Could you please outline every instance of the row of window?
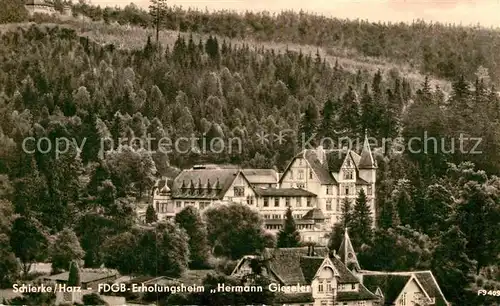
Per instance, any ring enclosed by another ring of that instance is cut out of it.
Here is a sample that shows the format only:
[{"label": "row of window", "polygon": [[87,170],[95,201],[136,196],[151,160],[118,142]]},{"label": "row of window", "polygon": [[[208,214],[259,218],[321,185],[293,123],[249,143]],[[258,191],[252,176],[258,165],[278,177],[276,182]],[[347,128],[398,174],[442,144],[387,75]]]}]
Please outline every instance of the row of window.
[{"label": "row of window", "polygon": [[[297,230],[312,230],[314,229],[314,225],[312,224],[300,224],[296,225],[296,227]],[[271,230],[280,230],[282,229],[282,225],[280,224],[268,224],[267,226],[266,224],[266,229]],[[311,240],[310,238],[309,240]]]},{"label": "row of window", "polygon": [[[285,206],[287,207],[291,207],[291,204],[292,200],[290,199],[294,199],[295,205],[295,207],[302,207],[302,197],[291,198],[289,197],[285,197]],[[269,203],[272,198],[266,197],[265,196],[263,202],[264,200],[263,206],[265,207],[269,207]],[[274,207],[279,207],[280,205],[280,199],[279,197],[275,197],[273,203],[274,201]],[[312,207],[312,200],[309,196],[306,199],[306,207]]]},{"label": "row of window", "polygon": [[[355,186],[344,186],[344,188],[340,190],[343,191],[342,195],[349,195],[353,194],[354,191],[359,192],[360,188],[357,189],[353,187]],[[326,195],[333,195],[333,186],[329,185],[325,187],[326,189]],[[366,191],[367,195],[372,195],[372,191],[373,192],[372,186],[368,186]]]},{"label": "row of window", "polygon": [[[301,180],[303,180],[305,176],[304,175],[305,171],[304,169],[301,169],[297,170],[297,175],[296,179]],[[294,174],[293,170],[291,170],[289,171],[290,177],[290,179],[293,180],[294,178]],[[313,179],[313,172],[311,169],[309,172],[309,179]]]},{"label": "row of window", "polygon": [[[321,293],[327,292],[332,292],[333,290],[332,286],[331,281],[328,281],[324,282],[319,282],[318,287],[318,292]],[[345,284],[339,284],[337,289],[340,291],[344,291],[348,290],[349,286],[349,285]],[[350,284],[350,291],[351,290],[356,290],[356,284]]]},{"label": "row of window", "polygon": [[[208,207],[211,203],[210,201],[202,201],[200,202],[199,203],[199,209],[202,210]],[[184,207],[189,206],[195,206],[197,202],[193,201],[184,201]],[[183,202],[181,201],[176,201],[175,204],[177,209],[181,209],[183,206]]]}]

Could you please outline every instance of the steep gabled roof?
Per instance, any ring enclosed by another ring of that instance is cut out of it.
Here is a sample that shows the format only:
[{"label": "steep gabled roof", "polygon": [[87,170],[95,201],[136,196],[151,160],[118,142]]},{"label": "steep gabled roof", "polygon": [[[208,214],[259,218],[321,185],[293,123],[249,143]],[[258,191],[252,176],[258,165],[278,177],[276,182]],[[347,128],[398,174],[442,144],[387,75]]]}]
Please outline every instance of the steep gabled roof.
[{"label": "steep gabled roof", "polygon": [[328,184],[336,184],[335,180],[331,174],[328,168],[328,163],[322,164],[320,161],[315,151],[313,150],[304,150],[303,156],[306,160],[312,169],[314,173],[317,177],[321,184],[325,185]]},{"label": "steep gabled roof", "polygon": [[359,162],[358,167],[360,169],[373,169],[377,167],[371,151],[368,138],[366,134],[365,133],[365,137],[361,154],[361,158]]},{"label": "steep gabled roof", "polygon": [[436,299],[435,306],[445,306],[448,304],[436,280],[431,271],[418,271],[413,273],[423,287],[424,289],[431,298],[433,297]]},{"label": "steep gabled roof", "polygon": [[349,266],[353,265],[357,270],[361,269],[354,249],[347,231],[347,229],[345,229],[344,239],[343,240],[341,244],[339,249],[338,254],[344,265]]},{"label": "steep gabled roof", "polygon": [[[302,269],[303,267],[316,264],[314,259],[308,259],[301,263],[301,258],[309,256],[309,247],[298,247],[296,248],[266,248],[263,253],[264,259],[268,259],[268,266],[271,273],[284,285],[294,285],[298,284],[305,285],[311,285],[307,281]],[[311,257],[318,257],[321,262],[328,253],[328,249],[325,247],[315,247],[314,249],[315,255]],[[308,275],[309,271],[305,273]]]},{"label": "steep gabled roof", "polygon": [[363,283],[366,288],[371,291],[375,293],[378,287],[381,290],[384,296],[384,305],[393,305],[394,302],[406,285],[411,278],[411,276],[407,275],[401,275],[379,274],[374,274],[370,275],[363,275]]},{"label": "steep gabled roof", "polygon": [[300,264],[303,275],[306,282],[306,283],[310,284],[312,281],[318,270],[321,266],[325,259],[324,257],[319,257],[305,256],[300,258]]},{"label": "steep gabled roof", "polygon": [[325,217],[321,209],[319,208],[314,208],[310,210],[302,217],[302,219],[309,220],[324,220],[325,218]]},{"label": "steep gabled roof", "polygon": [[347,268],[339,258],[335,256],[334,256],[330,258],[330,259],[339,274],[339,277],[338,282],[342,284],[348,284],[359,283],[359,279],[355,276]]},{"label": "steep gabled roof", "polygon": [[[396,272],[363,271],[362,271],[363,284],[370,290],[375,292],[378,286],[384,295],[385,303],[384,305],[390,305],[399,295],[408,281],[413,278],[415,279],[429,297],[435,299],[435,306],[445,306],[449,305],[431,271],[418,271]],[[404,281],[403,285],[400,284]]]}]

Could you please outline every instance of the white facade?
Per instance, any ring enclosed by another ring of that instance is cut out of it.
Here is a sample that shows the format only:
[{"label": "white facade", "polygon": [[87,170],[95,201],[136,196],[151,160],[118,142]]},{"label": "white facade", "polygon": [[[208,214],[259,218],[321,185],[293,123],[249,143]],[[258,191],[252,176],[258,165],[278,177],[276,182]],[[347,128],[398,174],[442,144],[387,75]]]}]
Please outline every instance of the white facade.
[{"label": "white facade", "polygon": [[[170,218],[187,206],[192,205],[202,211],[216,203],[240,203],[257,210],[262,216],[269,231],[276,233],[281,229],[288,207],[290,207],[303,240],[324,244],[327,240],[326,235],[330,233],[333,225],[341,221],[343,200],[348,198],[353,208],[360,189],[364,190],[371,209],[375,227],[375,202],[376,166],[366,137],[361,154],[348,150],[338,150],[330,153],[338,156],[339,163],[332,170],[327,161],[327,152],[320,147],[315,150],[306,150],[295,157],[290,163],[281,176],[273,169],[256,169],[218,168],[212,165],[207,167],[199,166],[189,170],[185,170],[175,178],[173,191],[160,192],[161,186],[156,186],[153,191],[153,205],[160,219]],[[319,218],[302,219],[313,209],[320,210]],[[219,184],[216,190],[215,181]]]}]

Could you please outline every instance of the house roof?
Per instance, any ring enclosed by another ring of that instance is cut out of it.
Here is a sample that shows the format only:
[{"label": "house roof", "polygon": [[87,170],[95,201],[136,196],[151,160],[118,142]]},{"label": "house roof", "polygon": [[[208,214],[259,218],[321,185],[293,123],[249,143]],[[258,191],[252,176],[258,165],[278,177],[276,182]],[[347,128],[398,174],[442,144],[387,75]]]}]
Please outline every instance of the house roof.
[{"label": "house roof", "polygon": [[431,271],[419,271],[417,272],[413,272],[413,274],[424,288],[424,289],[431,298],[433,297],[436,299],[435,306],[445,306],[448,304],[436,280]]},{"label": "house roof", "polygon": [[172,188],[172,198],[197,199],[207,199],[222,200],[227,191],[230,187],[241,170],[232,168],[234,169],[195,169],[183,170],[175,179]]},{"label": "house roof", "polygon": [[329,168],[331,172],[339,172],[339,171],[348,155],[350,156],[355,166],[357,167],[361,158],[357,153],[352,150],[346,149],[337,149],[335,150],[330,151],[327,155],[327,160],[328,168]]},{"label": "house roof", "polygon": [[352,274],[338,257],[334,256],[330,258],[330,259],[339,274],[339,278],[338,282],[341,283],[350,284],[355,283],[359,283],[359,279]]},{"label": "house roof", "polygon": [[265,197],[316,197],[317,195],[301,188],[260,188],[256,187],[258,188],[254,188],[255,192],[260,196]]},{"label": "house roof", "polygon": [[325,217],[321,209],[319,208],[314,208],[310,210],[302,217],[302,219],[311,220],[324,220],[325,218]]},{"label": "house roof", "polygon": [[393,305],[396,299],[404,288],[407,283],[412,277],[408,275],[395,275],[381,274],[379,275],[363,275],[363,283],[370,291],[375,292],[379,287],[382,292],[384,296],[384,305]]},{"label": "house roof", "polygon": [[[80,279],[82,283],[87,283],[104,279],[111,277],[118,276],[118,272],[115,270],[105,270],[101,271],[95,270],[90,270],[80,269]],[[64,272],[62,273],[45,277],[45,280],[58,281],[68,281],[69,276],[69,272]]]},{"label": "house roof", "polygon": [[305,281],[309,284],[311,283],[318,270],[321,266],[324,260],[324,257],[310,256],[304,256],[300,258],[300,265]]},{"label": "house roof", "polygon": [[435,298],[435,306],[447,306],[448,303],[441,290],[431,271],[418,271],[396,272],[362,271],[363,277],[363,284],[370,290],[375,292],[378,286],[384,294],[385,304],[387,305],[391,304],[399,295],[408,281],[414,276],[416,279],[423,288],[429,297]]},{"label": "house roof", "polygon": [[25,5],[35,5],[48,6],[52,7],[54,6],[47,1],[45,0],[25,0]]},{"label": "house roof", "polygon": [[[318,152],[318,150],[322,150],[322,148],[305,150],[295,156],[285,169],[284,173],[286,173],[293,163],[298,158],[304,158],[310,166],[320,183],[324,185],[337,184],[337,179],[334,173],[338,173],[345,159],[349,154],[356,168],[359,169],[376,168],[367,138],[366,138],[361,155],[350,149],[331,149],[324,151]],[[358,178],[359,184],[368,184],[363,179]],[[325,156],[325,161],[321,162],[318,154]],[[284,177],[285,176],[281,176],[280,183]]]},{"label": "house roof", "polygon": [[366,133],[361,154],[361,158],[358,164],[358,168],[361,169],[372,169],[376,168],[376,164],[371,151],[368,139]]},{"label": "house roof", "polygon": [[153,188],[153,190],[159,189],[159,191],[162,195],[166,194],[170,192],[170,187],[169,189],[167,182],[169,181],[165,178],[160,178],[162,179],[157,180]]},{"label": "house roof", "polygon": [[[339,257],[344,264],[344,265],[348,266],[352,264],[357,270],[361,269],[353,246],[347,231],[347,229],[345,229],[344,237],[341,243],[338,253]],[[348,256],[351,254],[353,256]]]},{"label": "house roof", "polygon": [[340,302],[349,301],[371,300],[377,300],[380,298],[374,294],[367,289],[363,284],[359,284],[359,289],[357,292],[353,291],[343,291],[337,292],[337,296],[336,300]]},{"label": "house roof", "polygon": [[369,183],[365,180],[361,178],[358,176],[356,179],[356,185],[370,185],[370,183]]},{"label": "house roof", "polygon": [[304,159],[306,159],[312,169],[314,173],[317,177],[321,184],[335,184],[336,182],[330,172],[327,164],[322,164],[319,159],[315,151],[316,150],[306,150],[302,153]]},{"label": "house roof", "polygon": [[288,304],[305,303],[303,304],[313,303],[314,301],[313,297],[311,292],[303,293],[282,293],[280,292],[276,294],[274,301],[275,303],[284,304]]},{"label": "house roof", "polygon": [[[328,248],[324,247],[313,247],[314,254],[309,254],[309,247],[298,247],[296,248],[285,248],[265,249],[263,255],[265,259],[269,259],[268,263],[270,271],[285,285],[294,285],[298,284],[309,285],[312,279],[324,260],[328,255]],[[338,257],[332,257],[330,260],[339,274],[339,283],[359,283],[359,281],[345,266]]]},{"label": "house roof", "polygon": [[[298,284],[305,285],[311,285],[307,281],[302,269],[314,264],[313,259],[309,262],[307,258],[301,265],[301,258],[309,255],[309,247],[299,247],[295,248],[266,248],[263,253],[264,259],[268,259],[268,265],[269,269],[283,285],[294,285]],[[314,250],[315,255],[322,261],[328,253],[328,249],[325,247],[315,247]],[[305,275],[309,275],[308,267]]]},{"label": "house roof", "polygon": [[276,170],[272,169],[243,169],[242,171],[248,180],[251,184],[273,184],[277,183],[278,179],[278,174]]}]

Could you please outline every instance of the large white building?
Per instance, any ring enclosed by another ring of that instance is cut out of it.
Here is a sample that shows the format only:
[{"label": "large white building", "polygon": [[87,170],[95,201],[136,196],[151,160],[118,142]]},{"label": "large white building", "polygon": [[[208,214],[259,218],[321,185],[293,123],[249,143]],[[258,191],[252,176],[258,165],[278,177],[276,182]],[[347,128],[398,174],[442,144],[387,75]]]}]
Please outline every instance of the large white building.
[{"label": "large white building", "polygon": [[295,156],[281,175],[272,169],[242,169],[234,167],[212,165],[198,166],[182,171],[174,180],[170,188],[166,179],[159,180],[153,189],[153,205],[160,219],[171,218],[185,207],[191,205],[203,210],[212,205],[232,202],[244,204],[258,211],[263,217],[268,231],[278,232],[283,227],[286,210],[290,207],[303,240],[325,244],[332,225],[341,220],[341,206],[346,197],[353,204],[360,190],[364,190],[375,221],[375,205],[376,165],[366,136],[360,154],[348,149],[325,150],[321,147],[311,150],[306,150]]}]

